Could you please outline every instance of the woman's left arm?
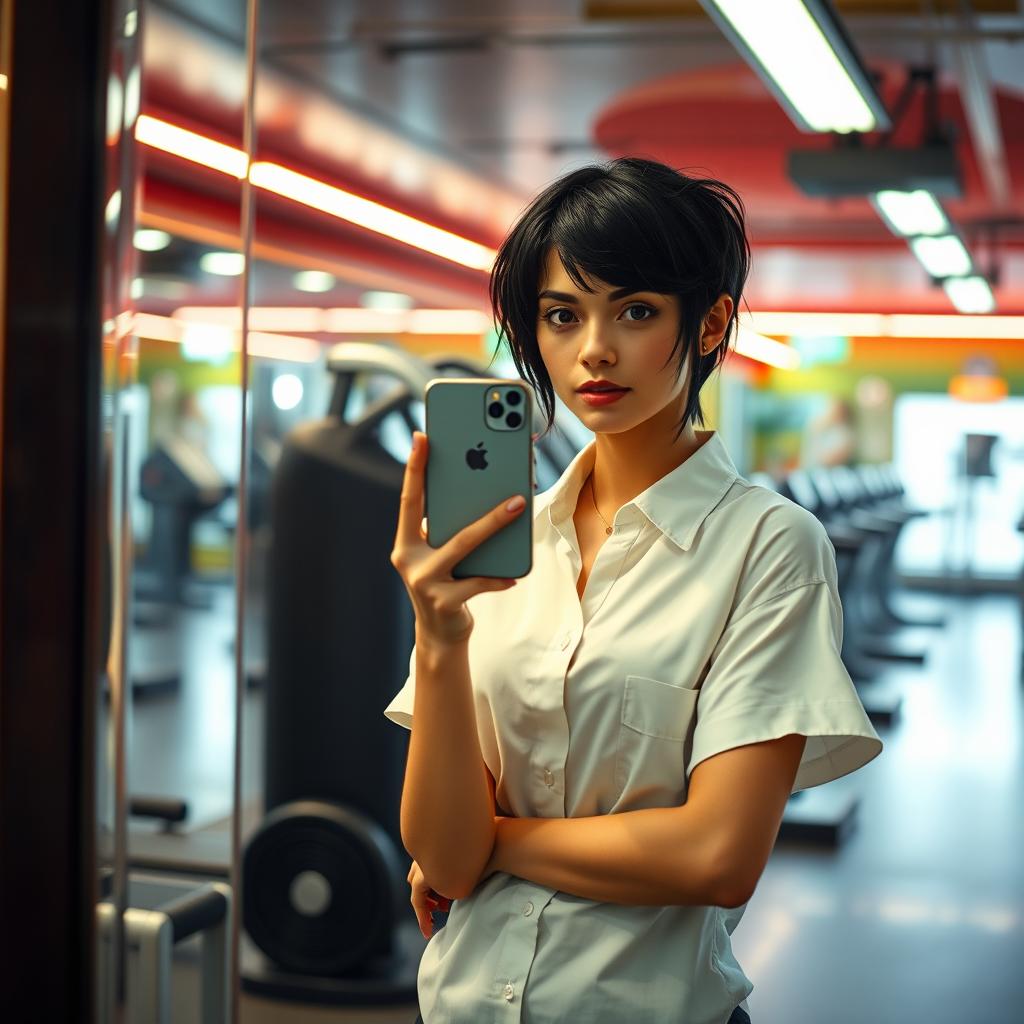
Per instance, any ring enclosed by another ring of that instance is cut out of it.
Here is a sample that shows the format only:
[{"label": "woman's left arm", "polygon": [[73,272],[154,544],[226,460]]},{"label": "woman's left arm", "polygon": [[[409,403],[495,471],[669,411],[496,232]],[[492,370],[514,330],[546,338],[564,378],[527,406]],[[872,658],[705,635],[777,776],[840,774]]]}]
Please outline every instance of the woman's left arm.
[{"label": "woman's left arm", "polygon": [[700,762],[691,773],[686,804],[675,807],[648,809],[582,818],[534,818],[496,817],[496,843],[479,881],[498,870],[545,886],[593,900],[628,905],[695,905],[740,906],[751,897],[774,845],[803,752],[805,737],[797,733],[780,738],[730,749]]}]

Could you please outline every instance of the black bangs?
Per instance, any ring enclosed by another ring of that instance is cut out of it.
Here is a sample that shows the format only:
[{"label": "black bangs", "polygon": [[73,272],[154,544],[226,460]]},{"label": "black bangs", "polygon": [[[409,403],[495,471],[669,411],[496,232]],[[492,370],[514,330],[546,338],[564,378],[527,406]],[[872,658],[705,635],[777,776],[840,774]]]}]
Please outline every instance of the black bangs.
[{"label": "black bangs", "polygon": [[[664,164],[635,156],[573,170],[546,188],[528,206],[501,245],[491,273],[490,294],[498,337],[495,358],[506,340],[520,376],[533,384],[544,408],[548,432],[554,420],[554,391],[536,341],[537,296],[546,253],[554,246],[568,275],[582,291],[593,292],[594,279],[616,286],[677,296],[681,308],[680,332],[669,360],[675,359],[677,380],[689,353],[690,383],[687,407],[677,428],[676,439],[691,420],[704,425],[699,390],[727,354],[751,260],[742,201],[734,189],[715,179],[690,178]],[[734,310],[722,345],[706,357],[699,354],[699,342],[704,317],[723,292],[733,298]]]}]

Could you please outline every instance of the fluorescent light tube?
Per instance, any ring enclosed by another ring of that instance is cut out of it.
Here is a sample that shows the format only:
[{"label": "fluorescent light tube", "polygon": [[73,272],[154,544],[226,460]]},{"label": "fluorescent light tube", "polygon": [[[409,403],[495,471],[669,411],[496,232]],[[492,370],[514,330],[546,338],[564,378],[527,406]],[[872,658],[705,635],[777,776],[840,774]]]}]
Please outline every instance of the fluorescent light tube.
[{"label": "fluorescent light tube", "polygon": [[295,273],[293,280],[294,287],[299,290],[314,293],[321,293],[333,289],[337,283],[335,276],[327,272],[315,270],[308,270]]},{"label": "fluorescent light tube", "polygon": [[270,162],[255,162],[250,169],[250,179],[253,185],[349,222],[474,269],[489,270],[496,254],[494,250],[375,202]]},{"label": "fluorescent light tube", "polygon": [[244,271],[245,259],[243,254],[223,251],[216,251],[203,254],[199,260],[199,268],[207,273],[225,276],[240,276]]},{"label": "fluorescent light tube", "polygon": [[853,337],[882,337],[907,338],[1008,340],[1019,343],[1024,336],[1021,316],[1001,315],[964,317],[958,314],[921,314],[831,313],[766,311],[740,314],[741,325],[760,333],[776,337],[806,334],[840,334]]},{"label": "fluorescent light tube", "polygon": [[[272,359],[309,363],[318,361],[320,357],[320,346],[312,339],[255,331],[250,331],[248,337],[248,355]],[[166,341],[179,344],[183,342],[186,330],[193,324],[169,317],[152,314],[120,314],[118,320],[126,316],[126,321],[117,325],[119,336],[132,332],[143,338]],[[240,331],[229,331],[232,337],[232,352],[240,349]],[[223,330],[224,323],[213,323],[205,326]]]},{"label": "fluorescent light tube", "polygon": [[922,188],[911,192],[887,190],[876,193],[871,197],[873,204],[895,234],[905,237],[942,234],[950,232],[950,225],[942,208],[932,193]]},{"label": "fluorescent light tube", "polygon": [[134,244],[137,249],[147,252],[161,251],[169,246],[172,240],[171,235],[163,230],[144,228],[138,228],[134,234]]},{"label": "fluorescent light tube", "polygon": [[[478,309],[450,309],[376,310],[357,307],[272,307],[252,306],[249,311],[249,331],[275,332],[395,334],[399,333],[471,335],[485,334],[492,326],[491,317]],[[181,325],[196,322],[239,330],[241,326],[241,310],[237,307],[182,306],[174,311],[172,319]]]},{"label": "fluorescent light tube", "polygon": [[960,239],[954,234],[934,237],[918,237],[910,240],[910,245],[915,255],[932,278],[961,277],[971,274],[973,268],[970,256]]},{"label": "fluorescent light tube", "polygon": [[489,271],[496,255],[495,250],[387,207],[271,162],[254,162],[249,168],[245,152],[147,115],[140,115],[136,123],[135,136],[139,142],[240,179],[248,175],[253,186],[267,190],[323,212],[473,269]]},{"label": "fluorescent light tube", "polygon": [[414,304],[413,299],[407,294],[387,291],[371,290],[363,293],[360,297],[360,304],[364,307],[370,309],[385,310],[408,309],[412,308]]},{"label": "fluorescent light tube", "polygon": [[780,369],[797,370],[801,363],[800,353],[791,346],[759,334],[743,324],[739,324],[736,336],[735,349],[737,353]]},{"label": "fluorescent light tube", "polygon": [[160,120],[149,115],[141,114],[136,121],[135,138],[142,143],[240,179],[245,177],[248,163],[245,151],[220,143],[206,137]]},{"label": "fluorescent light tube", "polygon": [[[971,314],[983,314],[992,312],[995,307],[995,299],[988,282],[981,276],[947,278],[943,283],[943,287],[954,306],[960,313]],[[1021,331],[1024,333],[1024,324]]]},{"label": "fluorescent light tube", "polygon": [[815,132],[867,132],[892,126],[880,98],[840,22],[827,4],[812,0],[700,0],[703,7],[763,79],[801,130]]}]

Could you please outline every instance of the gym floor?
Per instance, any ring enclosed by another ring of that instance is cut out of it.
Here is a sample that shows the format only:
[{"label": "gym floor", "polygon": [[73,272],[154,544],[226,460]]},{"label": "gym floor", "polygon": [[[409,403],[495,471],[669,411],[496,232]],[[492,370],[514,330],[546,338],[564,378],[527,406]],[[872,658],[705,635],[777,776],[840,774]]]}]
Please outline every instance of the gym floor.
[{"label": "gym floor", "polygon": [[[897,603],[906,614],[928,614],[941,605],[949,615],[946,629],[914,631],[930,650],[925,666],[887,669],[885,675],[904,695],[902,715],[891,728],[877,727],[886,750],[866,768],[828,785],[849,788],[860,796],[858,826],[837,852],[779,842],[733,941],[737,957],[755,986],[749,1000],[753,1024],[873,1024],[877,1022],[926,1021],[930,1024],[1002,1024],[1020,1017],[1024,993],[1024,747],[1024,682],[1021,678],[1021,611],[1015,596],[942,597],[904,594]],[[136,701],[132,733],[132,791],[182,796],[191,802],[197,823],[212,822],[229,812],[231,799],[233,658],[228,641],[234,628],[229,596],[208,611],[183,613],[204,620],[186,648],[180,690]],[[412,1023],[416,1006],[370,1015],[276,1005],[242,997],[245,1024],[340,1020]],[[257,688],[246,696],[244,792],[259,794],[261,695]],[[195,951],[184,944],[175,967],[174,1020],[192,1021],[197,1003]]]}]

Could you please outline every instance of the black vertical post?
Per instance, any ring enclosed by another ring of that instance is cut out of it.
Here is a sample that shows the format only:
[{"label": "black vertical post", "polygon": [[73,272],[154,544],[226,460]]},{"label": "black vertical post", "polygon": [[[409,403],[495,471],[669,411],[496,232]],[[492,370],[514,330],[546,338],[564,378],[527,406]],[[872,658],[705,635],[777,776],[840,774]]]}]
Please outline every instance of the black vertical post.
[{"label": "black vertical post", "polygon": [[7,224],[4,291],[0,509],[0,1020],[92,1021],[95,903],[95,700],[100,653],[99,616],[101,366],[100,299],[109,0],[19,0],[14,4],[10,48]]}]

